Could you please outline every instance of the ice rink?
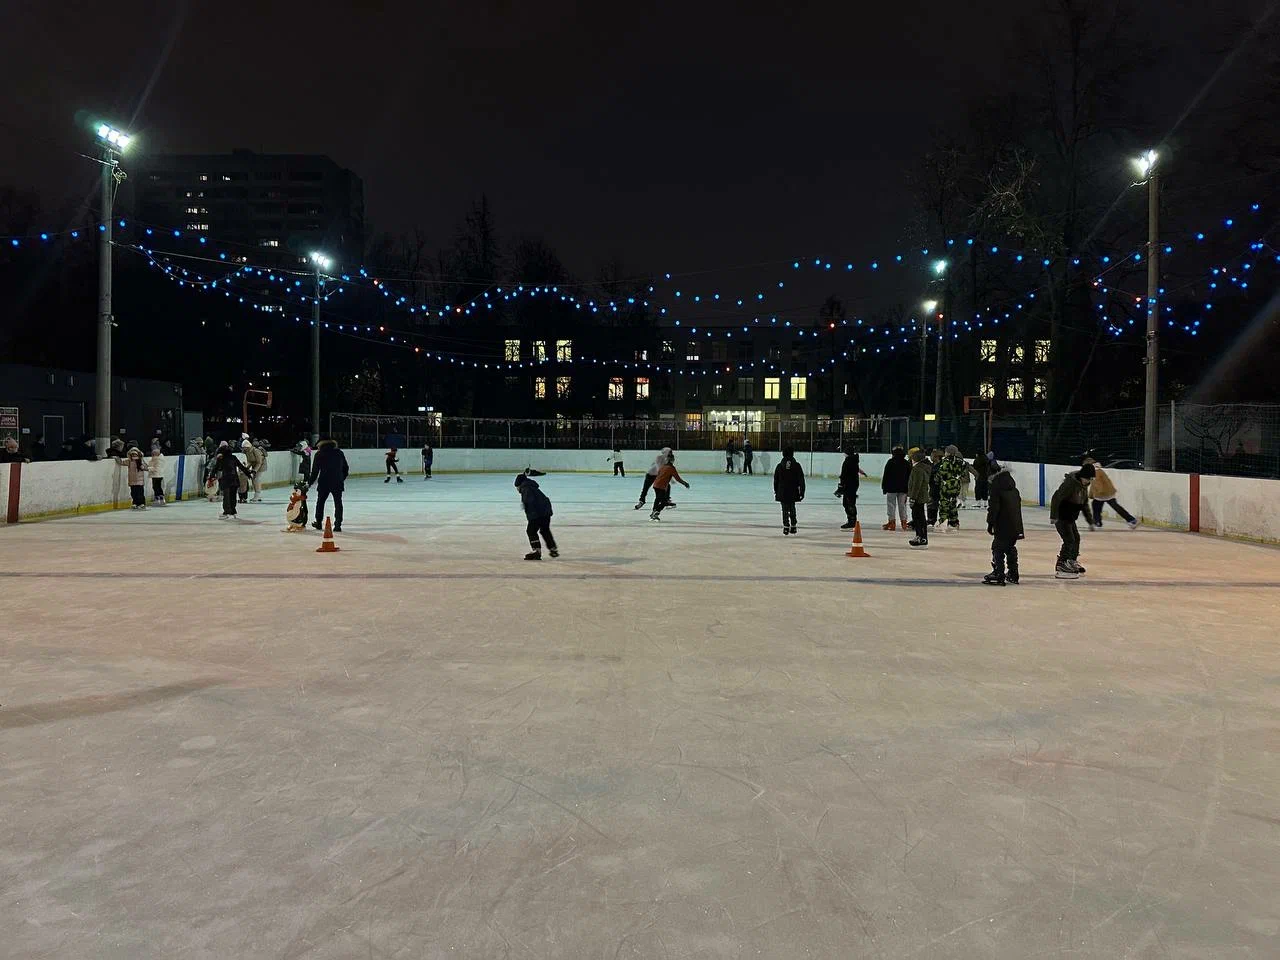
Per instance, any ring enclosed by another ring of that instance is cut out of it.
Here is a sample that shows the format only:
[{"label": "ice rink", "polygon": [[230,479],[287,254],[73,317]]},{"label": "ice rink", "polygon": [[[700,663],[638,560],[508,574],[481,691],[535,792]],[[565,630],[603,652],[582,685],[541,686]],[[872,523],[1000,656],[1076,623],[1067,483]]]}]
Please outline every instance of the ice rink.
[{"label": "ice rink", "polygon": [[885,533],[878,484],[864,483],[860,505],[870,559],[849,559],[833,480],[812,479],[795,538],[784,538],[766,478],[695,476],[659,525],[632,509],[642,476],[546,475],[562,558],[531,563],[512,474],[351,481],[339,554],[316,555],[319,533],[282,534],[286,489],[225,524],[205,501],[0,528],[0,934],[4,958],[779,958],[1161,958],[1219,960],[1280,957],[1280,550],[1117,523],[1084,537],[1081,581],[1053,580],[1057,538],[1044,511],[1027,508],[1021,586],[982,587],[990,553],[981,513],[964,513],[965,530],[912,553],[902,533]]}]

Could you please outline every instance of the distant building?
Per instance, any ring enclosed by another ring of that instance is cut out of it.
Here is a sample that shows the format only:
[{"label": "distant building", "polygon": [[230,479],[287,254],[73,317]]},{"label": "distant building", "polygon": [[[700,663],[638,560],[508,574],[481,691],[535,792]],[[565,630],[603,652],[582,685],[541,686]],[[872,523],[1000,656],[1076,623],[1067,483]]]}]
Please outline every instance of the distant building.
[{"label": "distant building", "polygon": [[322,155],[262,154],[238,148],[228,154],[143,156],[128,165],[133,215],[139,221],[207,236],[212,240],[239,247],[248,261],[278,265],[305,265],[309,252],[319,249],[342,263],[357,264],[363,260],[364,228],[363,184],[359,177]]}]

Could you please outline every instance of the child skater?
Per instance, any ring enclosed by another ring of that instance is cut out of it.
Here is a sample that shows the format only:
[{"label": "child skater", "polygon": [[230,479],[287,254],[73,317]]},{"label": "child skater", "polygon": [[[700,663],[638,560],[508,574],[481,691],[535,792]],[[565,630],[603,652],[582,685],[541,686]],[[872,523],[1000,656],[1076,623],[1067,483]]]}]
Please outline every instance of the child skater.
[{"label": "child skater", "polygon": [[163,473],[165,459],[157,442],[153,442],[150,453],[148,468],[150,474],[152,486],[152,503],[157,506],[167,506],[163,486],[164,482]]},{"label": "child skater", "polygon": [[1095,475],[1095,466],[1091,463],[1086,463],[1078,470],[1064,475],[1064,480],[1051,499],[1050,516],[1062,540],[1062,546],[1056,564],[1055,573],[1056,579],[1078,579],[1086,570],[1078,564],[1080,536],[1076,521],[1086,508],[1088,488]]},{"label": "child skater", "polygon": [[618,447],[614,447],[612,453],[611,457],[607,458],[607,461],[612,461],[613,465],[613,475],[625,477],[625,472],[622,454]]},{"label": "child skater", "polygon": [[673,453],[668,448],[664,448],[667,452],[665,462],[660,468],[652,483],[655,495],[654,507],[649,519],[653,521],[660,521],[660,514],[662,510],[673,505],[670,499],[670,485],[673,479],[688,489],[690,485],[679,474],[674,465],[675,458]]},{"label": "child skater", "polygon": [[421,449],[422,464],[424,476],[424,480],[428,480],[432,478],[432,468],[434,456],[434,452],[431,444],[427,441]]},{"label": "child skater", "polygon": [[794,449],[786,446],[782,452],[782,460],[775,469],[773,482],[776,500],[781,504],[784,536],[797,533],[796,504],[804,499],[805,481],[802,469],[794,457]]},{"label": "child skater", "polygon": [[250,471],[246,469],[227,442],[223,441],[220,445],[214,464],[214,471],[219,479],[219,485],[223,495],[223,512],[220,519],[229,520],[237,519],[237,504],[240,476],[242,475],[247,484],[252,478]]},{"label": "child skater", "polygon": [[[653,486],[658,474],[672,452],[670,447],[664,447],[645,474],[641,495],[634,509],[639,510],[644,507],[649,490]],[[675,503],[667,503],[667,507],[674,507]]]},{"label": "child skater", "polygon": [[544,540],[552,558],[559,557],[558,547],[549,526],[554,511],[551,502],[535,481],[522,472],[515,479],[515,486],[520,495],[527,522],[527,536],[532,550],[524,556],[524,560],[541,560],[541,545],[539,541],[539,534]]},{"label": "child skater", "polygon": [[130,488],[132,503],[131,510],[145,510],[146,506],[144,490],[147,467],[144,461],[141,450],[133,445],[127,452],[125,459],[116,461],[128,469],[128,484]]},{"label": "child skater", "polygon": [[912,465],[908,481],[908,496],[911,506],[912,529],[916,535],[909,542],[910,547],[923,549],[928,547],[929,524],[926,512],[932,501],[931,477],[932,469],[931,462],[922,449],[914,448],[911,452]]},{"label": "child skater", "polygon": [[397,483],[402,483],[403,479],[398,469],[398,451],[396,447],[390,447],[385,457],[386,463],[386,478],[384,483],[390,483],[393,471],[394,472]]},{"label": "child skater", "polygon": [[988,461],[988,468],[982,479],[987,502],[987,531],[992,537],[992,572],[984,577],[983,582],[989,585],[1019,584],[1017,540],[1025,538],[1021,510],[1021,496],[1009,469],[992,460]]}]

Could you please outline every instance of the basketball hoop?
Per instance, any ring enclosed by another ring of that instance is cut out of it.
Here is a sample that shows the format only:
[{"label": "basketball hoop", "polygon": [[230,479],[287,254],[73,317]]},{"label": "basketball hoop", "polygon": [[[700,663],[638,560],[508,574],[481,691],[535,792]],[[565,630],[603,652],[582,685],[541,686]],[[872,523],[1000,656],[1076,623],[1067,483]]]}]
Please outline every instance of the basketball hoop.
[{"label": "basketball hoop", "polygon": [[268,388],[267,390],[253,389],[246,390],[243,397],[242,420],[242,433],[249,435],[249,423],[248,408],[252,406],[267,409],[272,408],[273,398],[272,390]]}]

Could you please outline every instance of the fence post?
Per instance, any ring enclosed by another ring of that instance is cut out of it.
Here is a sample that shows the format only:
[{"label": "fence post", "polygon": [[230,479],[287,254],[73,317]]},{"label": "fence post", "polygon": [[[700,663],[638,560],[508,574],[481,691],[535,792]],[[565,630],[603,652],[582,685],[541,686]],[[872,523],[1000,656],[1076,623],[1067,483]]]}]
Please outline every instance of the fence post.
[{"label": "fence post", "polygon": [[582,426],[583,420],[580,416],[578,423],[578,448],[582,450]]},{"label": "fence post", "polygon": [[380,445],[380,418],[375,415],[373,419],[374,421],[375,442],[374,446],[376,450]]},{"label": "fence post", "polygon": [[472,417],[473,435],[473,442],[472,449],[477,449],[477,434],[476,419]]},{"label": "fence post", "polygon": [[1176,472],[1176,456],[1177,452],[1176,435],[1176,402],[1170,401],[1170,408],[1171,440],[1171,472]]},{"label": "fence post", "polygon": [[508,449],[512,449],[512,422],[508,419]]},{"label": "fence post", "polygon": [[610,431],[611,440],[610,445],[610,449],[611,453],[616,448],[615,439],[615,431],[614,422],[611,420]]},{"label": "fence post", "polygon": [[545,451],[546,447],[546,421],[545,419],[541,421],[542,425],[542,446]]}]

